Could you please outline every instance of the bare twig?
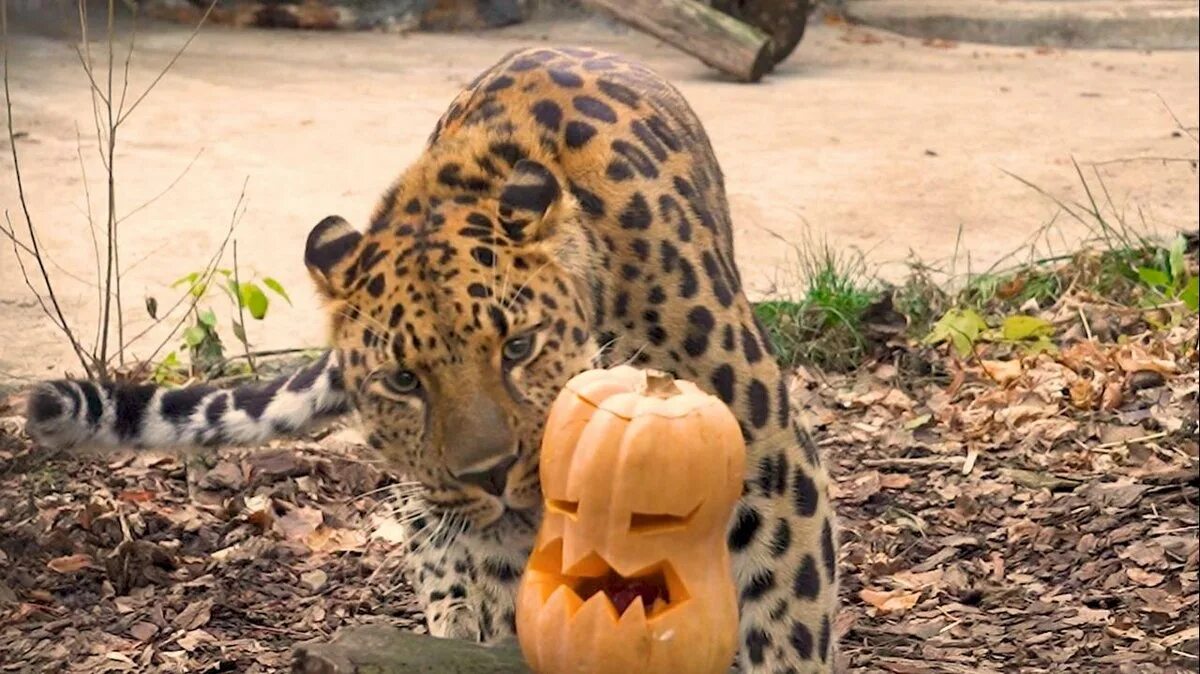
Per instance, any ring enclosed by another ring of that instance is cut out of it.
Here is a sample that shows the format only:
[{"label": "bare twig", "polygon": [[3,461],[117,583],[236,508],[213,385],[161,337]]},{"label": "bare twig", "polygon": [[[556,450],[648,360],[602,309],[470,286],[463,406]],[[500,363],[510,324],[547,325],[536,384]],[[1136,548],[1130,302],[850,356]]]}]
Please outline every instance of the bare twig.
[{"label": "bare twig", "polygon": [[162,190],[124,215],[119,217],[117,222],[120,223],[133,216],[142,210],[150,206],[167,194],[183,179],[197,161],[204,151],[203,146],[192,158],[180,173]]},{"label": "bare twig", "polygon": [[[2,57],[4,70],[3,75],[7,130],[20,204],[30,238],[30,246],[54,313],[46,312],[53,320],[57,320],[58,327],[68,339],[82,366],[89,376],[93,375],[91,366],[81,345],[75,336],[63,312],[55,292],[40,249],[36,232],[28,206],[20,171],[20,165],[13,120],[10,87],[8,49],[7,1],[0,2],[0,32],[3,36]],[[11,221],[8,227],[12,230]]]},{"label": "bare twig", "polygon": [[[226,248],[245,210],[244,204],[247,184],[250,178],[246,177],[234,207],[230,223],[224,238],[217,250],[213,255],[197,283],[209,283],[214,275]],[[187,299],[191,298],[188,308],[182,317],[153,351],[148,358],[144,359],[132,376],[136,379],[144,375],[147,364],[154,361],[165,346],[181,328],[189,313],[193,311],[201,298],[194,293],[188,292],[183,295],[164,316],[170,315],[181,304]],[[130,340],[129,344],[133,344],[138,339],[147,333],[161,321],[157,321]]]},{"label": "bare twig", "polygon": [[123,111],[117,119],[118,125],[126,120],[146,97],[157,85],[182,55],[196,36],[214,9],[219,0],[212,0],[208,7],[184,43],[147,87],[134,101],[127,111]]}]

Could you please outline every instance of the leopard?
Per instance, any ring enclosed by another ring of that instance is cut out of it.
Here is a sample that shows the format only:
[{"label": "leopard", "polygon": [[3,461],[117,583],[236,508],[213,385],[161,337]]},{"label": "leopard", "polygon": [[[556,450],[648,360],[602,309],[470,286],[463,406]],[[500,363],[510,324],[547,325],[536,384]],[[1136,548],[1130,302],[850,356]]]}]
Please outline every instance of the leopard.
[{"label": "leopard", "polygon": [[38,383],[28,396],[27,433],[41,446],[210,447],[261,443],[349,413],[361,427],[366,445],[419,489],[402,506],[404,570],[432,635],[492,644],[514,639],[514,596],[540,520],[539,445],[549,407],[570,378],[589,369],[629,363],[694,382],[733,410],[748,448],[742,493],[726,533],[739,607],[737,666],[743,673],[770,674],[834,671],[838,536],[822,452],[790,401],[789,378],[747,296],[734,257],[734,238],[724,176],[700,119],[675,86],[636,59],[586,47],[538,47],[516,50],[483,72],[448,105],[418,157],[384,192],[367,224],[358,229],[339,216],[324,217],[308,234],[303,258],[325,312],[329,347],[318,360],[271,380],[228,388],[57,380]]}]

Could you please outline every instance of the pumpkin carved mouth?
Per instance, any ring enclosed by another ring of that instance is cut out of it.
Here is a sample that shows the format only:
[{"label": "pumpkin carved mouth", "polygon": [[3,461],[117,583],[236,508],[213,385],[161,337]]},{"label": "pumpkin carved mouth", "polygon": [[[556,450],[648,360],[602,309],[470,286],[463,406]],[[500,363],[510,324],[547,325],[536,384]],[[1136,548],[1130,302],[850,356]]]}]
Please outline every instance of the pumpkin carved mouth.
[{"label": "pumpkin carved mouth", "polygon": [[595,551],[569,569],[563,569],[562,540],[557,539],[531,554],[528,568],[544,573],[558,582],[544,584],[543,603],[561,587],[579,600],[568,604],[579,607],[592,601],[603,601],[610,607],[612,618],[617,619],[639,603],[647,619],[652,620],[674,610],[688,600],[689,596],[681,580],[669,561],[664,560],[628,575],[621,575]]}]

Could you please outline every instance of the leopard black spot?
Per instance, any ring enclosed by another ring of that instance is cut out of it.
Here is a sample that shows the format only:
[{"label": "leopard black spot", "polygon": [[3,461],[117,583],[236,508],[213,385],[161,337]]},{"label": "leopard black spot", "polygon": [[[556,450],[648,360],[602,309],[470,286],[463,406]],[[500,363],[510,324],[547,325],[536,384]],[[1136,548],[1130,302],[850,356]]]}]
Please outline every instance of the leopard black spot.
[{"label": "leopard black spot", "polygon": [[780,518],[777,523],[771,539],[770,547],[772,554],[778,557],[783,555],[790,549],[792,536],[791,528],[786,518]]},{"label": "leopard black spot", "polygon": [[503,311],[494,305],[488,308],[488,316],[497,334],[503,337],[508,334],[508,321]]},{"label": "leopard black spot", "polygon": [[421,205],[419,199],[415,198],[411,198],[406,204],[404,208],[405,213],[412,215],[415,214],[420,213],[421,209]]},{"label": "leopard black spot", "polygon": [[541,100],[534,104],[531,109],[534,119],[540,124],[550,130],[557,132],[560,127],[563,113],[561,107],[556,103],[550,100]]},{"label": "leopard black spot", "polygon": [[742,602],[751,601],[756,601],[760,599],[774,588],[776,583],[774,572],[769,568],[764,568],[753,574],[746,585],[742,587],[741,598]]},{"label": "leopard black spot", "polygon": [[728,543],[731,551],[737,552],[746,548],[754,539],[762,523],[761,517],[757,511],[750,507],[740,506],[737,511],[734,525],[729,534]]},{"label": "leopard black spot", "polygon": [[593,97],[584,95],[580,95],[573,98],[573,104],[576,110],[588,117],[611,124],[617,122],[617,116],[614,110],[608,105],[602,101]]},{"label": "leopard black spot", "polygon": [[468,293],[471,297],[480,298],[487,298],[492,296],[492,289],[478,282],[472,283],[468,286]]},{"label": "leopard black spot", "polygon": [[596,128],[587,122],[577,120],[573,120],[567,123],[565,131],[565,141],[568,148],[575,149],[582,147],[597,134]]},{"label": "leopard black spot", "polygon": [[508,66],[508,70],[515,72],[523,72],[535,69],[539,67],[540,63],[537,59],[526,57],[514,61]]},{"label": "leopard black spot", "polygon": [[606,78],[602,77],[596,82],[596,86],[607,96],[620,103],[631,108],[636,108],[639,102],[640,96],[630,88]]},{"label": "leopard black spot", "polygon": [[704,354],[708,347],[709,336],[715,324],[715,320],[710,310],[703,306],[695,306],[687,314],[688,325],[687,334],[684,341],[684,348],[690,357],[698,357]]},{"label": "leopard black spot", "polygon": [[831,630],[831,621],[829,615],[823,615],[819,630],[818,643],[819,656],[822,662],[827,662],[830,654]]},{"label": "leopard black spot", "polygon": [[502,75],[492,80],[485,88],[485,92],[491,93],[500,91],[511,86],[515,81],[513,78],[507,75]]},{"label": "leopard black spot", "polygon": [[674,224],[678,238],[686,243],[691,241],[692,227],[686,213],[678,201],[669,195],[659,195],[658,203],[660,215],[666,222]]},{"label": "leopard black spot", "polygon": [[655,346],[661,346],[667,340],[668,334],[666,330],[661,325],[653,325],[648,328],[646,332],[648,340]]},{"label": "leopard black spot", "polygon": [[[759,362],[762,358],[762,352],[755,334],[744,325],[741,328],[741,338],[743,346],[743,352],[747,362],[753,364]],[[781,377],[780,381],[784,381]]]},{"label": "leopard black spot", "polygon": [[733,403],[735,391],[736,373],[730,364],[725,363],[715,368],[711,376],[711,382],[715,390],[722,401],[728,405]]},{"label": "leopard black spot", "polygon": [[731,306],[734,298],[733,294],[730,290],[725,281],[722,271],[716,258],[710,251],[705,251],[702,255],[702,263],[706,273],[710,280],[714,294],[721,306],[726,307]]},{"label": "leopard black spot", "polygon": [[630,163],[644,178],[651,179],[657,178],[659,174],[656,164],[647,154],[637,147],[626,141],[617,139],[611,143],[612,150]]},{"label": "leopard black spot", "polygon": [[613,313],[614,317],[621,318],[625,317],[627,315],[630,296],[628,292],[624,291],[620,291],[616,295],[614,299]]},{"label": "leopard black spot", "polygon": [[386,282],[383,274],[378,274],[371,278],[366,287],[367,292],[374,298],[379,298],[383,293],[386,287]]},{"label": "leopard black spot", "polygon": [[658,139],[667,147],[672,151],[678,152],[682,149],[682,145],[678,139],[670,129],[666,122],[656,115],[646,118],[646,123]]},{"label": "leopard black spot", "polygon": [[822,560],[825,570],[827,578],[832,582],[836,577],[836,555],[835,546],[831,522],[827,518],[822,527],[821,540],[821,548]]},{"label": "leopard black spot", "polygon": [[527,152],[520,146],[511,142],[494,142],[489,147],[489,152],[494,155],[502,159],[511,166],[515,166],[520,161],[528,157]]},{"label": "leopard black spot", "polygon": [[570,191],[579,203],[584,212],[594,217],[602,217],[605,213],[605,203],[600,197],[589,191],[571,182],[570,187]]},{"label": "leopard black spot", "polygon": [[400,303],[393,305],[391,310],[388,323],[390,328],[396,328],[400,323],[405,313],[404,306]]},{"label": "leopard black spot", "polygon": [[687,259],[681,257],[679,260],[680,274],[681,276],[679,290],[681,296],[686,299],[690,299],[698,293],[699,289],[698,279],[693,266]]},{"label": "leopard black spot", "polygon": [[746,635],[744,642],[747,648],[747,654],[752,665],[761,665],[764,661],[764,651],[770,647],[772,643],[771,637],[764,631],[758,628],[751,628]]},{"label": "leopard black spot", "polygon": [[666,294],[662,287],[656,285],[651,288],[647,296],[647,301],[652,304],[663,304],[666,300]]},{"label": "leopard black spot", "polygon": [[731,324],[727,324],[723,330],[722,343],[722,347],[725,351],[730,352],[734,350],[735,346],[734,331]]},{"label": "leopard black spot", "polygon": [[783,377],[780,377],[777,382],[777,403],[776,407],[777,423],[781,428],[787,427],[791,416],[790,400],[787,383]]},{"label": "leopard black spot", "polygon": [[795,574],[793,585],[793,594],[797,599],[816,600],[820,594],[821,586],[821,580],[816,561],[811,554],[806,554]]},{"label": "leopard black spot", "polygon": [[505,560],[485,557],[482,564],[483,570],[486,575],[501,582],[506,583],[512,582],[520,576],[520,569]]},{"label": "leopard black spot", "polygon": [[548,75],[553,82],[561,86],[571,88],[577,88],[583,85],[583,78],[571,71],[557,68],[552,68],[548,70]]},{"label": "leopard black spot", "polygon": [[621,227],[625,229],[644,230],[649,228],[652,223],[652,215],[644,196],[639,192],[633,195],[618,219]]},{"label": "leopard black spot", "polygon": [[572,339],[576,345],[584,345],[587,341],[587,333],[579,327],[574,327],[572,330]]},{"label": "leopard black spot", "polygon": [[762,494],[769,497],[783,495],[786,490],[788,463],[786,456],[783,452],[779,452],[772,456],[765,456],[760,459],[758,470],[757,483]]},{"label": "leopard black spot", "polygon": [[793,504],[796,512],[799,516],[807,518],[815,514],[819,500],[818,493],[815,483],[802,466],[795,466],[792,483],[793,495]]},{"label": "leopard black spot", "polygon": [[478,246],[471,249],[471,255],[481,266],[492,268],[496,267],[496,258],[494,252],[489,248]]},{"label": "leopard black spot", "polygon": [[770,416],[770,406],[768,389],[761,380],[755,379],[749,383],[747,390],[750,419],[755,428],[761,428],[765,426]]},{"label": "leopard black spot", "polygon": [[793,624],[789,638],[791,644],[800,660],[810,660],[812,656],[813,646],[813,637],[811,631],[803,624],[797,621]]},{"label": "leopard black spot", "polygon": [[637,138],[658,161],[664,161],[668,155],[666,149],[658,138],[642,120],[634,120],[631,124],[631,129]]},{"label": "leopard black spot", "polygon": [[613,159],[608,165],[606,169],[606,175],[609,179],[617,182],[621,182],[633,178],[634,174],[632,168],[625,162],[618,159]]}]

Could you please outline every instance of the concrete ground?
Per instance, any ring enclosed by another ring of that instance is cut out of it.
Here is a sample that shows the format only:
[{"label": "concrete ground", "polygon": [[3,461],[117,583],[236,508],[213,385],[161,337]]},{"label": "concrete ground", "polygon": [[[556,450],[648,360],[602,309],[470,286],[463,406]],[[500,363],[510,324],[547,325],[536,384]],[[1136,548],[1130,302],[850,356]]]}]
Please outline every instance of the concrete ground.
[{"label": "concrete ground", "polygon": [[[363,224],[384,186],[416,156],[443,107],[476,73],[516,46],[541,42],[584,43],[641,57],[676,82],[706,123],[726,175],[734,215],[738,263],[753,295],[797,287],[789,245],[811,232],[839,248],[861,248],[881,277],[898,278],[908,253],[962,272],[995,263],[1052,220],[1051,242],[1060,249],[1086,235],[1086,229],[1060,215],[1052,202],[1009,175],[1017,175],[1066,200],[1084,198],[1072,161],[1103,176],[1115,208],[1156,232],[1198,227],[1197,173],[1192,165],[1152,158],[1196,157],[1196,142],[1177,131],[1171,112],[1194,131],[1198,115],[1198,52],[1071,51],[930,43],[845,25],[815,25],[790,60],[757,86],[726,83],[692,59],[643,35],[594,20],[530,24],[484,35],[414,35],[263,32],[206,29],[119,132],[116,166],[117,212],[123,215],[150,201],[120,225],[129,334],[145,325],[144,296],[168,307],[177,293],[168,283],[205,263],[223,237],[244,181],[247,207],[236,234],[242,271],[275,276],[290,290],[295,306],[273,305],[265,323],[250,325],[250,337],[259,348],[319,345],[323,323],[301,260],[305,236],[313,224],[331,212]],[[97,299],[80,154],[86,166],[92,213],[102,216],[104,189],[85,79],[70,41],[44,30],[10,39],[10,73],[17,144],[29,204],[66,312],[86,335],[95,323]],[[0,379],[28,380],[77,369],[61,339],[30,296],[7,244],[0,251]],[[186,38],[186,27],[143,23],[130,73],[130,92],[141,91]],[[23,225],[6,140],[0,202],[16,224]],[[163,337],[161,329],[132,347],[144,358]],[[230,315],[224,301],[216,301],[218,316]]]},{"label": "concrete ground", "polygon": [[919,38],[932,38],[1011,45],[1027,45],[1072,48],[1194,49],[1200,44],[1200,3],[1195,0],[842,0],[841,5],[847,16],[857,22]]}]

